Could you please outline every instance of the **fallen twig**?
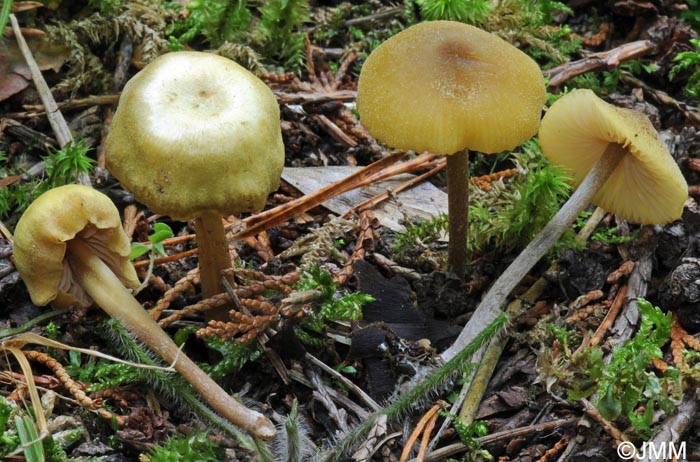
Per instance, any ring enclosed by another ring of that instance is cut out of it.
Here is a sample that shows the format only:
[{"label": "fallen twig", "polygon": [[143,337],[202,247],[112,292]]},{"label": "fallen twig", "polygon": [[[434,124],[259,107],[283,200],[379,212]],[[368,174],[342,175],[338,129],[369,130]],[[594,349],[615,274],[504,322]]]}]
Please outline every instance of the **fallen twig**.
[{"label": "fallen twig", "polygon": [[610,69],[619,66],[621,62],[636,58],[654,50],[656,47],[653,42],[646,40],[634,41],[636,42],[627,43],[613,49],[601,52],[591,54],[580,60],[569,62],[548,70],[543,71],[543,75],[549,78],[549,87],[558,87],[570,79],[578,75],[591,71],[601,69]]}]

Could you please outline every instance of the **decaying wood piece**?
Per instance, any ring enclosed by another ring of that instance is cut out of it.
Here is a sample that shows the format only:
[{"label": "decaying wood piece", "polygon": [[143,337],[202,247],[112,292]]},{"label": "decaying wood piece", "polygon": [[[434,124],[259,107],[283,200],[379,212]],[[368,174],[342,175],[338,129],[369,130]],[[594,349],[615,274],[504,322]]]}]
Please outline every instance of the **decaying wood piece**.
[{"label": "decaying wood piece", "polygon": [[15,120],[8,118],[2,118],[0,121],[0,133],[6,132],[19,139],[28,145],[33,145],[37,148],[45,152],[55,149],[57,145],[55,140],[40,132],[26,126]]},{"label": "decaying wood piece", "polygon": [[624,306],[613,327],[608,342],[612,346],[622,343],[632,337],[639,323],[639,312],[637,306],[637,299],[646,296],[653,269],[653,257],[656,246],[655,232],[652,226],[643,226],[640,232],[638,241],[634,247],[635,257],[635,266],[630,274],[627,286],[626,300],[629,300]]},{"label": "decaying wood piece", "polygon": [[[660,430],[647,442],[651,447],[662,448],[665,444],[668,448],[672,442],[678,450],[681,443],[685,442],[683,436],[689,429],[699,410],[700,404],[700,396],[697,389],[687,392],[682,402],[676,408],[675,413],[664,420],[660,425]],[[646,454],[638,459],[638,462],[653,462],[658,460],[652,451],[646,451]]]}]

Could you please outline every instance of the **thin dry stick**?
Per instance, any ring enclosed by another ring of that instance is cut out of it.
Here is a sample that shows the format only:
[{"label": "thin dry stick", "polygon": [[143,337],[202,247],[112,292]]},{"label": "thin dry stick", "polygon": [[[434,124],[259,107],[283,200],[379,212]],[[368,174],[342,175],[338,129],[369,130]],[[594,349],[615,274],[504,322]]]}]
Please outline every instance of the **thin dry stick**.
[{"label": "thin dry stick", "polygon": [[[517,438],[523,437],[538,432],[546,432],[570,426],[575,424],[580,420],[578,417],[562,419],[535,425],[499,432],[475,439],[482,444],[491,444],[500,441],[508,441]],[[470,447],[460,442],[452,444],[431,452],[425,458],[424,462],[440,462],[453,455],[468,451]],[[407,462],[419,462],[418,459],[412,459]]]},{"label": "thin dry stick", "polygon": [[615,425],[603,417],[595,406],[591,402],[584,398],[578,400],[583,404],[585,413],[591,418],[601,425],[605,432],[609,434],[619,446],[620,443],[630,441],[626,434],[618,429]]},{"label": "thin dry stick", "polygon": [[436,162],[445,162],[444,156],[439,158],[437,155],[429,153],[423,153],[415,158],[407,161],[394,164],[381,170],[375,174],[358,183],[357,182],[357,187],[365,186],[399,174],[412,172],[421,169],[423,169]]},{"label": "thin dry stick", "polygon": [[[159,264],[171,262],[179,260],[199,253],[199,248],[193,248],[176,254],[165,256],[158,257],[154,258],[154,264]],[[133,262],[134,268],[140,268],[149,266],[151,260],[141,260]]]},{"label": "thin dry stick", "polygon": [[[437,417],[437,412],[443,408],[443,402],[439,402],[434,405],[423,415],[415,426],[414,430],[405,444],[402,453],[400,457],[400,461],[403,462],[407,461],[413,447],[419,436],[425,431],[427,432],[429,423],[433,421],[430,427],[431,432],[434,425],[433,417]],[[422,459],[420,452],[416,460],[421,461]]]},{"label": "thin dry stick", "polygon": [[357,204],[343,214],[342,217],[347,218],[353,213],[366,211],[375,207],[380,203],[388,199],[392,194],[397,194],[414,186],[445,168],[447,162],[440,162],[432,169],[414,178],[403,183],[392,190],[391,193],[388,191],[384,192]]},{"label": "thin dry stick", "polygon": [[[62,109],[74,109],[88,106],[117,104],[120,94],[114,94],[112,95],[94,95],[83,98],[75,99],[58,103],[56,103],[56,107]],[[35,116],[44,111],[46,106],[44,105],[23,105],[23,108],[28,111],[33,111],[33,113],[28,113],[28,116]]]},{"label": "thin dry stick", "polygon": [[[330,198],[356,188],[357,183],[374,174],[404,156],[405,152],[399,152],[383,158],[338,182],[332,184],[313,193],[291,201],[250,218],[256,223],[244,230],[235,234],[236,239],[253,235],[285,222],[292,218],[321,204]],[[249,222],[248,218],[244,221]]]},{"label": "thin dry stick", "polygon": [[350,390],[355,394],[368,406],[375,412],[379,411],[383,408],[360,388],[333,368],[331,368],[321,361],[309,353],[305,353],[305,358],[345,385]]},{"label": "thin dry stick", "polygon": [[[47,117],[52,128],[55,134],[60,147],[63,147],[73,142],[73,138],[66,122],[58,108],[55,100],[36,62],[33,57],[29,48],[21,32],[15,15],[9,15],[18,45],[31,72],[33,81],[44,105],[47,109]],[[76,182],[83,185],[92,186],[88,174],[80,174]]]},{"label": "thin dry stick", "polygon": [[542,71],[544,75],[549,78],[549,87],[555,87],[578,75],[591,71],[599,69],[608,69],[619,66],[620,63],[627,60],[636,58],[654,50],[656,46],[653,42],[646,40],[642,40],[624,44],[616,48],[602,52],[592,54],[582,59],[564,64],[549,70]]},{"label": "thin dry stick", "polygon": [[[425,457],[428,447],[430,441],[430,437],[437,421],[439,415],[436,411],[430,419],[425,427],[419,450],[417,457],[419,462],[424,462]],[[440,406],[440,410],[445,407],[446,403],[442,403],[435,406]]]}]

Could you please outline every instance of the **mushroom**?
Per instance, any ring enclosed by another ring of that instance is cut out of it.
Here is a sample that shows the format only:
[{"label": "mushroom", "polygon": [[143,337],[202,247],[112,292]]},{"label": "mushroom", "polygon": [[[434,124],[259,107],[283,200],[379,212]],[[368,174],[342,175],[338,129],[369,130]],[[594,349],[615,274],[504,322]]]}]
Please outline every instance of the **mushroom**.
[{"label": "mushroom", "polygon": [[50,190],[38,197],[23,214],[16,227],[14,249],[15,264],[27,287],[33,302],[40,306],[51,304],[56,308],[87,307],[95,303],[111,316],[121,321],[129,331],[175,368],[200,394],[214,410],[235,424],[257,436],[268,440],[275,435],[275,428],[265,416],[244,406],[227,393],[178,348],[172,340],[155,322],[125,287],[137,287],[139,283],[134,268],[129,260],[131,243],[121,227],[119,212],[107,196],[89,187],[80,185],[67,185]]},{"label": "mushroom", "polygon": [[[141,202],[155,212],[183,221],[193,219],[198,241],[202,291],[205,298],[224,291],[221,281],[221,270],[232,267],[222,217],[235,213],[259,211],[263,208],[268,195],[278,187],[284,161],[284,148],[281,134],[279,108],[273,93],[263,82],[238,64],[226,58],[208,53],[184,51],[165,54],[153,61],[128,81],[121,95],[106,142],[106,164],[109,171]],[[227,307],[208,314],[209,319],[227,320]]]},{"label": "mushroom", "polygon": [[585,207],[591,203],[616,214],[621,218],[643,224],[665,224],[680,218],[688,192],[688,186],[678,166],[660,139],[652,124],[644,114],[633,110],[615,107],[599,98],[590,90],[579,89],[566,94],[551,106],[542,121],[539,136],[543,153],[552,163],[560,165],[571,175],[573,185],[578,188],[550,221],[518,256],[492,286],[454,344],[442,354],[443,359],[450,359],[465,345],[498,315],[507,297],[517,284],[571,225]]},{"label": "mushroom", "polygon": [[447,155],[447,174],[449,229],[448,263],[450,270],[463,277],[467,255],[468,199],[468,150],[492,153],[513,149],[536,133],[546,96],[542,74],[536,63],[524,53],[498,37],[470,25],[448,21],[435,21],[414,25],[387,40],[374,50],[363,65],[358,82],[357,103],[362,125],[375,137],[390,146],[405,150],[424,151]]}]

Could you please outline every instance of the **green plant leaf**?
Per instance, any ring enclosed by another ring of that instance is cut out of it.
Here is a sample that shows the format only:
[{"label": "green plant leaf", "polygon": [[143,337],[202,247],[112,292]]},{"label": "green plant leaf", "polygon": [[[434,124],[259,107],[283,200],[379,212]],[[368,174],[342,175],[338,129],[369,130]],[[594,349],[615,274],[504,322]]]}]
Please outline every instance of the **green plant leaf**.
[{"label": "green plant leaf", "polygon": [[620,416],[622,409],[622,402],[614,396],[613,387],[607,387],[601,398],[596,403],[598,410],[605,419],[612,421],[616,419]]},{"label": "green plant leaf", "polygon": [[154,233],[149,236],[149,241],[154,244],[160,243],[164,240],[173,237],[173,232],[170,226],[164,223],[158,222],[154,224]]},{"label": "green plant leaf", "polygon": [[44,452],[43,447],[40,441],[37,441],[38,435],[34,421],[30,417],[25,415],[24,417],[15,416],[15,427],[18,433],[22,445],[25,446],[24,451],[26,462],[45,462]]},{"label": "green plant leaf", "polygon": [[132,245],[130,256],[130,259],[133,260],[145,254],[149,251],[151,250],[151,246],[136,242],[135,241]]}]

